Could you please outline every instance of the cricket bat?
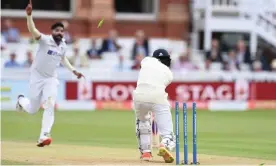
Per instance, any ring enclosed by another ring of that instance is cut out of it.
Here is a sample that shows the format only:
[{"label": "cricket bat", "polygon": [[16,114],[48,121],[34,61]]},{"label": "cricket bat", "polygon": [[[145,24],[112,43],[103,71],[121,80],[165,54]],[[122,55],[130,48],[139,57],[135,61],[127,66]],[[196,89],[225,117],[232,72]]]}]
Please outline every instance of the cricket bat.
[{"label": "cricket bat", "polygon": [[152,112],[151,116],[152,122],[152,147],[155,148],[159,148],[160,138],[159,134],[158,133],[158,129],[157,124],[154,119],[154,115]]}]

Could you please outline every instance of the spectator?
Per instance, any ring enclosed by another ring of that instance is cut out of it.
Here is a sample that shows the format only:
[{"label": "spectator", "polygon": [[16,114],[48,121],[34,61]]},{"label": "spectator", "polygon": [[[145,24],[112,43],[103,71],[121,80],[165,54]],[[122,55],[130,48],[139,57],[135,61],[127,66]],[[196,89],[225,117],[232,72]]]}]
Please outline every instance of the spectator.
[{"label": "spectator", "polygon": [[179,58],[177,62],[173,64],[173,69],[177,71],[189,71],[196,70],[199,68],[193,64],[190,60],[190,53],[188,52],[185,54],[184,52],[183,54],[179,56]]},{"label": "spectator", "polygon": [[118,54],[119,55],[118,58],[119,61],[118,65],[118,69],[121,71],[125,69],[124,61],[124,57],[122,55]]},{"label": "spectator", "polygon": [[206,58],[205,64],[207,69],[209,69],[210,64],[213,62],[217,62],[222,63],[223,61],[222,54],[219,47],[219,43],[217,39],[213,39],[211,45],[211,50],[207,51],[205,55],[205,60]]},{"label": "spectator", "polygon": [[144,31],[140,30],[136,32],[136,40],[133,46],[132,53],[132,60],[134,60],[136,55],[140,55],[141,54],[145,56],[148,56],[149,54],[149,47],[148,40],[145,36]]},{"label": "spectator", "polygon": [[8,19],[9,20],[5,20],[4,25],[4,27],[2,31],[4,37],[6,41],[11,43],[15,43],[20,41],[20,34],[18,29],[14,27],[13,28],[12,21]]},{"label": "spectator", "polygon": [[65,20],[63,21],[62,22],[64,26],[64,38],[67,44],[72,44],[74,41],[74,39],[69,32],[69,25],[68,21]]},{"label": "spectator", "polygon": [[16,54],[15,53],[11,53],[10,56],[10,60],[5,63],[4,66],[6,68],[15,68],[20,67],[19,63],[16,62]]},{"label": "spectator", "polygon": [[101,57],[98,53],[98,49],[96,47],[96,40],[95,39],[91,39],[91,46],[89,50],[87,50],[87,54],[86,52],[88,58],[91,59],[100,59]]},{"label": "spectator", "polygon": [[104,52],[118,52],[116,51],[120,50],[121,46],[119,45],[118,44],[116,40],[117,40],[117,37],[118,35],[116,30],[111,30],[109,33],[109,37],[103,40],[103,42],[101,48],[99,52],[99,54],[102,54]]},{"label": "spectator", "polygon": [[252,65],[253,69],[254,72],[258,72],[262,71],[262,63],[259,61],[254,61]]},{"label": "spectator", "polygon": [[237,55],[235,51],[234,50],[230,50],[227,55],[227,61],[224,62],[224,70],[231,71],[239,70],[240,68],[240,64],[237,60]]},{"label": "spectator", "polygon": [[251,65],[252,63],[250,51],[246,48],[245,43],[243,40],[239,40],[237,44],[236,55],[237,53],[237,59],[238,63],[245,63]]},{"label": "spectator", "polygon": [[69,61],[73,66],[78,68],[79,67],[88,67],[88,61],[86,56],[80,54],[80,52],[79,48],[77,44],[75,44],[73,50],[73,57],[72,55],[69,59]]},{"label": "spectator", "polygon": [[27,60],[23,63],[23,67],[31,67],[33,60],[33,55],[31,50],[30,50],[26,52],[28,53],[27,54],[26,57],[27,55]]},{"label": "spectator", "polygon": [[1,50],[5,50],[6,48],[6,44],[7,46],[6,40],[3,34],[1,32]]},{"label": "spectator", "polygon": [[130,68],[133,70],[140,70],[141,66],[141,61],[143,60],[144,56],[145,55],[139,54],[135,56],[135,58],[133,66]]},{"label": "spectator", "polygon": [[276,72],[276,59],[274,59],[273,61],[272,59],[271,66],[272,72]]}]

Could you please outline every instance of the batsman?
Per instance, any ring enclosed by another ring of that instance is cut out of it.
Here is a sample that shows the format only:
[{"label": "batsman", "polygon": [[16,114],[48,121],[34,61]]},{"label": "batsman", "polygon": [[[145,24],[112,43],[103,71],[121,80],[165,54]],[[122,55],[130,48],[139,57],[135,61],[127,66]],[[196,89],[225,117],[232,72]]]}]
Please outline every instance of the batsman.
[{"label": "batsman", "polygon": [[173,132],[173,126],[172,117],[170,109],[170,105],[168,99],[168,95],[165,90],[167,86],[171,83],[173,79],[173,75],[170,69],[171,63],[171,59],[169,54],[166,50],[162,49],[158,49],[154,51],[153,56],[147,57],[142,60],[136,89],[133,92],[133,101],[136,118],[136,137],[137,135],[139,149],[141,153],[141,159],[147,161],[152,160],[151,145],[151,135],[152,131],[151,120],[150,112],[153,112],[155,116],[155,121],[157,124],[158,129],[161,140],[158,155],[164,158],[166,163],[171,163],[175,160],[171,153],[175,147],[175,136]]}]

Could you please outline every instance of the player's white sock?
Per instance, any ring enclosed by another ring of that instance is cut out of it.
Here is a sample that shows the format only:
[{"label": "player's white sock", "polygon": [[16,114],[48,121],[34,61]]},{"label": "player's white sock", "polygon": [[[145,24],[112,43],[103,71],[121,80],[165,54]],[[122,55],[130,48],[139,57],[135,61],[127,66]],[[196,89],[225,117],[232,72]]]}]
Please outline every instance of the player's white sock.
[{"label": "player's white sock", "polygon": [[47,137],[47,133],[48,135],[51,131],[54,121],[54,107],[50,107],[46,109],[45,109],[43,114],[42,123],[40,138],[44,138]]},{"label": "player's white sock", "polygon": [[26,112],[31,114],[31,110],[30,112],[31,108],[30,110],[31,106],[30,101],[28,98],[24,97],[20,97],[18,100],[19,103],[24,110],[25,112],[26,110]]}]

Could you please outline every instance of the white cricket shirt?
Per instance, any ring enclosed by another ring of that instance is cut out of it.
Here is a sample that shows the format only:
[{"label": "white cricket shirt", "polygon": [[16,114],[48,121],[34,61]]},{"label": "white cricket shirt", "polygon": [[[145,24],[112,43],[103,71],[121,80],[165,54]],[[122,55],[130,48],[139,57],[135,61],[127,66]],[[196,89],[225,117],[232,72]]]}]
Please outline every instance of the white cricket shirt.
[{"label": "white cricket shirt", "polygon": [[39,42],[39,47],[33,62],[31,69],[39,73],[42,77],[47,77],[45,78],[52,77],[57,77],[57,73],[56,71],[59,66],[62,59],[65,54],[67,46],[64,40],[61,41],[59,45],[57,45],[52,36],[53,35],[47,35],[41,34],[41,37],[38,42]]},{"label": "white cricket shirt", "polygon": [[142,60],[142,61],[136,88],[133,93],[133,100],[137,101],[153,103],[158,104],[169,104],[167,99],[168,95],[165,90],[167,86],[171,83],[173,79],[173,75],[171,71],[167,66],[163,64],[157,59],[153,57],[147,57]]}]

